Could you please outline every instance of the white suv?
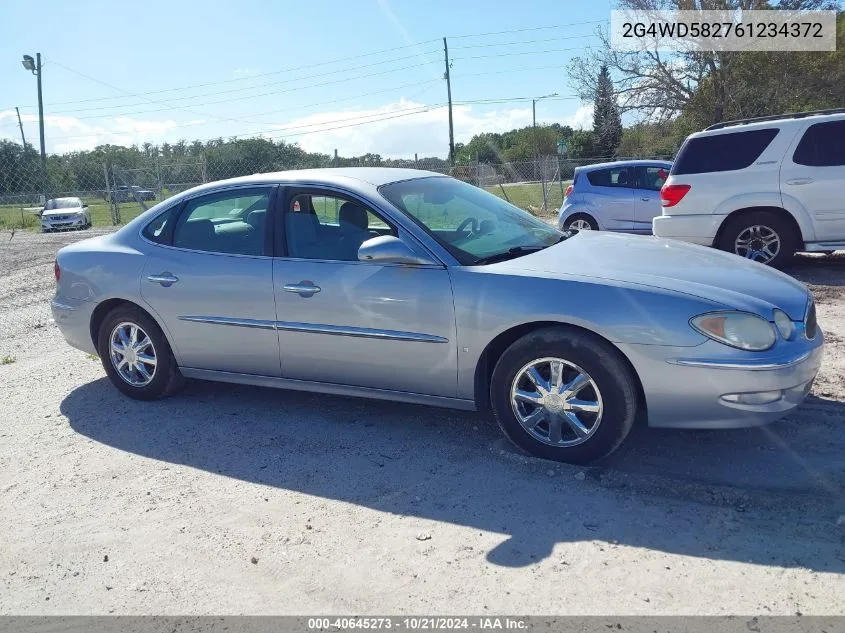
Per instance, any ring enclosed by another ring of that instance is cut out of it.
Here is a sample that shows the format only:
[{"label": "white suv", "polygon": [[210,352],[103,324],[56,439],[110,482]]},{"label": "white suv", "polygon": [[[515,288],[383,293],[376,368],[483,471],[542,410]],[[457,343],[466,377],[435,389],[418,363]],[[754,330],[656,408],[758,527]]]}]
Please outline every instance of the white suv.
[{"label": "white suv", "polygon": [[666,182],[661,190],[662,215],[653,219],[653,235],[716,247],[772,266],[782,266],[797,251],[829,252],[845,248],[845,109],[838,109],[720,123],[688,137],[679,151]]}]

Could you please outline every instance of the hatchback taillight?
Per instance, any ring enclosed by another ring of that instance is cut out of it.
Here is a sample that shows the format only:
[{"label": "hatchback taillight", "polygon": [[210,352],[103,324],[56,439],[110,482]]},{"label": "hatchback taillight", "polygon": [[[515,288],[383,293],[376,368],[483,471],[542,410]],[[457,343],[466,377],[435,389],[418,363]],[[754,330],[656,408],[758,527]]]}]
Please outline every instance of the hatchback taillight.
[{"label": "hatchback taillight", "polygon": [[566,189],[563,197],[565,198],[569,196],[572,192],[574,188],[574,184],[569,184]]},{"label": "hatchback taillight", "polygon": [[660,192],[661,204],[664,207],[672,207],[682,200],[682,199],[692,187],[686,184],[672,184],[670,185],[663,185]]},{"label": "hatchback taillight", "polygon": [[58,284],[61,274],[61,270],[59,266],[57,259],[54,264],[54,272],[56,283]]}]

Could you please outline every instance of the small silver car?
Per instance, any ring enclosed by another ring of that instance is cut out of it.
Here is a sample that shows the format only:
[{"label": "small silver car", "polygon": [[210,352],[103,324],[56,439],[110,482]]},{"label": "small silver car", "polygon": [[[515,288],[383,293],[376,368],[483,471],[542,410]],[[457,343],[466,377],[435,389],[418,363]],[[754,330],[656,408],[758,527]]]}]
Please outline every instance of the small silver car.
[{"label": "small silver car", "polygon": [[77,197],[62,197],[48,200],[40,216],[40,221],[42,232],[48,232],[61,230],[86,229],[92,226],[91,213],[87,204]]},{"label": "small silver car", "polygon": [[648,160],[630,160],[597,164],[575,168],[572,184],[566,189],[562,206],[559,212],[558,227],[563,231],[604,230],[649,235],[652,231],[652,219],[662,213],[660,189],[668,177],[672,162]]},{"label": "small silver car", "polygon": [[821,364],[823,341],[808,288],[782,273],[726,253],[672,241],[609,233],[565,234],[480,188],[435,173],[401,169],[359,168],[281,172],[206,184],[164,201],[115,232],[61,248],[56,261],[57,288],[51,304],[55,322],[70,345],[99,356],[113,385],[132,398],[149,401],[172,393],[184,377],[393,400],[491,412],[505,433],[516,445],[545,458],[582,463],[607,455],[624,440],[639,413],[652,426],[695,428],[743,427],[777,420],[803,401]]}]

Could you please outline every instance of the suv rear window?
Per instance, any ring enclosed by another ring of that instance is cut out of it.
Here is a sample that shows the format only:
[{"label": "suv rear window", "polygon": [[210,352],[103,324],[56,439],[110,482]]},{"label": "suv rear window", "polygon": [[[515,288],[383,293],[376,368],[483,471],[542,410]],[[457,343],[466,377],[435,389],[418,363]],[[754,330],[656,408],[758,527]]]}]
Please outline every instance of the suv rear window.
[{"label": "suv rear window", "polygon": [[694,174],[737,170],[747,168],[755,161],[778,134],[778,128],[763,129],[720,134],[689,139],[680,150],[671,170],[672,175]]},{"label": "suv rear window", "polygon": [[793,163],[808,166],[845,166],[845,120],[812,124],[806,131],[793,154]]}]

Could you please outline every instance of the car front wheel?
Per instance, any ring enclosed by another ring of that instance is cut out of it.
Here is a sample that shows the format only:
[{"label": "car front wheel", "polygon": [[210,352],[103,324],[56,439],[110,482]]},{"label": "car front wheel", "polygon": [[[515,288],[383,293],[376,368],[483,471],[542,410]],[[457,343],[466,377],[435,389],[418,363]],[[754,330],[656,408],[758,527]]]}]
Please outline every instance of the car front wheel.
[{"label": "car front wheel", "polygon": [[537,456],[558,461],[583,464],[599,459],[615,450],[628,434],[635,420],[638,402],[636,383],[629,368],[618,351],[602,339],[581,330],[561,327],[538,330],[516,341],[503,353],[494,370],[491,382],[491,403],[494,415],[504,434],[517,446]]},{"label": "car front wheel", "polygon": [[599,230],[599,227],[594,218],[587,214],[583,213],[576,213],[568,218],[563,229],[569,231]]},{"label": "car front wheel", "polygon": [[181,384],[181,375],[164,334],[155,322],[140,309],[129,306],[119,306],[108,314],[100,327],[98,339],[98,349],[103,366],[113,385],[127,396],[141,400],[154,400],[168,395]]}]

